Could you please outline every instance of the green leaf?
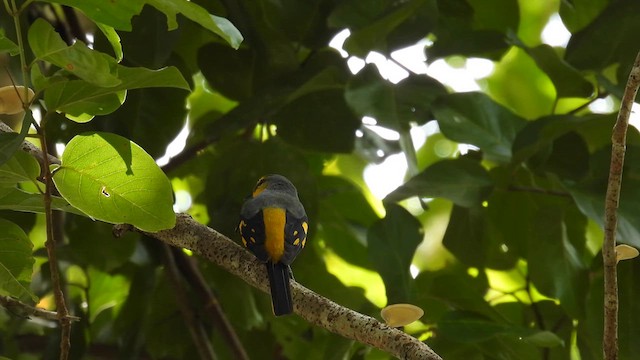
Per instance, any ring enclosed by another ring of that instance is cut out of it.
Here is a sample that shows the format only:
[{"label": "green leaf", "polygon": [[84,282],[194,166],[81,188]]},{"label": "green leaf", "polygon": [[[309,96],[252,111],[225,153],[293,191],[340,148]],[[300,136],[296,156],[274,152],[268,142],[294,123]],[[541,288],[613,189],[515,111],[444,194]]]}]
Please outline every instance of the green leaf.
[{"label": "green leaf", "polygon": [[544,331],[516,326],[499,322],[495,322],[478,314],[462,311],[452,311],[442,320],[438,322],[438,333],[452,340],[463,343],[476,343],[483,342],[501,335],[505,335],[539,347],[553,347],[563,345],[563,341],[555,334],[549,331]]},{"label": "green leaf", "polygon": [[563,23],[570,32],[574,34],[589,24],[599,15],[609,2],[608,0],[573,0],[571,1],[561,1],[560,4],[559,14]]},{"label": "green leaf", "polygon": [[120,38],[118,34],[113,27],[97,22],[96,25],[103,34],[109,43],[112,47],[114,51],[116,61],[119,62],[123,59],[123,52],[121,43]]},{"label": "green leaf", "polygon": [[237,100],[241,100],[249,98],[255,92],[254,75],[256,61],[254,52],[248,49],[243,49],[233,50],[218,43],[210,43],[198,49],[198,66],[209,84],[227,98]]},{"label": "green leaf", "polygon": [[10,133],[0,132],[0,166],[6,162],[11,158],[21,145],[26,137],[32,123],[33,119],[31,112],[26,112],[22,122],[20,133]]},{"label": "green leaf", "polygon": [[37,59],[47,61],[63,69],[96,86],[111,87],[118,85],[120,81],[117,76],[117,64],[115,59],[105,54],[90,49],[83,42],[79,41],[75,42],[72,46],[67,46],[60,36],[48,22],[40,18],[33,23],[29,29],[28,36],[29,44]]},{"label": "green leaf", "polygon": [[56,3],[73,7],[80,10],[91,19],[95,21],[112,27],[119,30],[131,31],[131,18],[140,13],[146,1],[142,0],[112,1],[106,2],[102,0],[43,0],[52,3]]},{"label": "green leaf", "polygon": [[28,237],[20,227],[13,223],[4,219],[0,219],[0,294],[11,296],[21,299],[25,299],[30,298],[33,302],[37,301],[37,297],[33,294],[29,288],[33,269],[34,259],[32,255],[32,251],[33,245]]},{"label": "green leaf", "polygon": [[443,134],[448,138],[457,142],[471,144],[479,147],[490,161],[507,162],[511,159],[511,148],[517,133],[526,124],[525,120],[495,102],[484,93],[474,92],[458,93],[443,96],[434,103],[434,113]]},{"label": "green leaf", "polygon": [[[44,199],[42,194],[36,193],[38,194],[29,193],[15,187],[0,187],[0,210],[8,210],[38,213],[44,213]],[[74,213],[80,215],[86,216],[85,214],[69,205],[64,199],[56,196],[52,196],[52,209],[57,210]]]},{"label": "green leaf", "polygon": [[12,56],[19,54],[19,46],[9,39],[5,37],[4,33],[0,30],[0,54],[7,53],[7,52]]},{"label": "green leaf", "polygon": [[301,97],[286,105],[274,115],[279,135],[288,142],[305,149],[327,152],[340,152],[345,153],[353,150],[355,139],[355,132],[361,123],[360,119],[355,117],[345,102],[342,90],[324,90],[310,93]]},{"label": "green leaf", "polygon": [[468,208],[455,205],[452,210],[447,228],[442,243],[459,260],[466,265],[481,268],[504,269],[506,270],[511,269],[516,265],[518,258],[516,253],[512,251],[504,251],[504,243],[500,241],[502,238],[493,236],[489,231],[491,224],[488,219],[487,208],[480,206],[476,206]]},{"label": "green leaf", "polygon": [[396,130],[408,129],[410,122],[425,123],[430,117],[431,104],[437,96],[446,94],[446,90],[440,82],[425,75],[417,76],[411,76],[394,85],[381,77],[379,72],[373,65],[369,65],[355,76],[347,85],[345,93],[345,98],[350,107],[359,115],[372,117],[376,119],[379,125]]},{"label": "green leaf", "polygon": [[99,87],[82,80],[72,80],[52,83],[45,93],[45,102],[48,108],[75,117],[83,117],[83,120],[75,120],[79,122],[86,122],[94,115],[105,115],[113,112],[123,103],[125,90],[156,87],[173,87],[188,90],[188,85],[176,67],[169,67],[157,70],[152,70],[144,68],[130,68],[119,66],[118,76],[120,81],[119,85],[112,87]]},{"label": "green leaf", "polygon": [[169,30],[175,29],[178,25],[176,19],[176,15],[180,14],[204,27],[206,29],[220,36],[226,41],[236,50],[244,39],[238,29],[228,20],[222,17],[209,14],[207,10],[193,2],[185,0],[145,0],[146,3],[151,5],[166,14]]},{"label": "green leaf", "polygon": [[465,158],[441,160],[426,169],[389,194],[386,199],[392,201],[398,201],[412,196],[429,197],[444,197],[461,206],[468,207],[481,203],[491,191],[493,187],[493,182],[486,170],[476,161]]},{"label": "green leaf", "polygon": [[139,146],[127,139],[111,133],[86,133],[74,137],[67,145],[61,159],[62,164],[55,172],[53,179],[62,196],[71,204],[95,219],[111,223],[127,223],[145,231],[157,231],[170,228],[175,224],[175,215],[172,209],[173,204],[171,184],[152,158]]},{"label": "green leaf", "polygon": [[12,157],[0,167],[0,184],[14,184],[25,181],[36,181],[36,179],[40,174],[40,166],[37,160],[30,155],[22,151],[16,151]]},{"label": "green leaf", "polygon": [[585,299],[588,287],[588,276],[586,266],[583,261],[585,246],[586,219],[568,200],[546,199],[546,201],[540,204],[534,216],[531,231],[532,236],[528,245],[527,256],[529,275],[531,280],[542,294],[558,298],[562,307],[574,318],[579,318],[584,315],[585,307]]},{"label": "green leaf", "polygon": [[613,1],[588,25],[571,37],[566,49],[565,59],[579,70],[601,70],[612,64],[619,63],[620,69],[625,76],[621,77],[626,80],[630,68],[637,52],[637,39],[634,34],[640,32],[640,3],[633,1]]},{"label": "green leaf", "polygon": [[560,346],[564,345],[564,341],[551,331],[539,331],[527,336],[522,337],[522,340],[536,346],[541,347],[551,347]]},{"label": "green leaf", "polygon": [[544,44],[534,47],[526,47],[520,40],[516,39],[515,44],[525,50],[529,56],[531,56],[541,70],[545,72],[555,86],[557,97],[580,97],[587,98],[593,95],[594,89],[593,84],[586,80],[581,73],[568,63],[559,57],[558,53],[551,46]]},{"label": "green leaf", "polygon": [[366,244],[366,230],[379,218],[358,187],[345,178],[336,176],[324,176],[319,179],[318,187],[319,201],[318,223],[323,223],[323,227],[318,229],[318,234],[337,255],[351,264],[365,268],[370,268],[371,264],[368,258]]},{"label": "green leaf", "polygon": [[376,221],[369,229],[367,236],[369,255],[374,266],[380,274],[385,284],[388,304],[410,302],[413,297],[414,280],[410,273],[410,266],[417,247],[423,240],[423,231],[421,223],[400,205],[389,203],[385,205],[387,213],[384,219]]},{"label": "green leaf", "polygon": [[388,38],[392,32],[410,18],[422,13],[421,8],[431,10],[431,14],[426,18],[421,18],[423,27],[422,34],[415,34],[415,39],[405,41],[414,43],[420,39],[420,35],[424,36],[428,33],[429,25],[434,22],[433,15],[435,8],[433,1],[425,0],[419,0],[401,3],[393,8],[389,8],[381,17],[370,22],[361,28],[354,31],[349,38],[345,41],[344,48],[350,54],[364,58],[371,51],[377,50],[383,53],[388,53],[399,48],[394,46],[393,42],[388,40]]}]

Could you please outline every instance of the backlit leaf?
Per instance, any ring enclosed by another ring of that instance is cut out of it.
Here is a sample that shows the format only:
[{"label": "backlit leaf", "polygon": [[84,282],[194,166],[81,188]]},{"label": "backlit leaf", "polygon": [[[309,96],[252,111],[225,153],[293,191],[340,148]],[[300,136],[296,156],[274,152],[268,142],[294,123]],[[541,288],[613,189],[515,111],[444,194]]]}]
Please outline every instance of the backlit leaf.
[{"label": "backlit leaf", "polygon": [[154,161],[142,148],[127,139],[114,134],[104,133],[86,133],[74,137],[67,145],[61,159],[62,164],[55,172],[53,179],[62,196],[71,204],[95,219],[117,224],[126,223],[146,231],[157,231],[173,227],[175,220],[175,215],[172,208],[173,204],[171,185],[167,178]]}]

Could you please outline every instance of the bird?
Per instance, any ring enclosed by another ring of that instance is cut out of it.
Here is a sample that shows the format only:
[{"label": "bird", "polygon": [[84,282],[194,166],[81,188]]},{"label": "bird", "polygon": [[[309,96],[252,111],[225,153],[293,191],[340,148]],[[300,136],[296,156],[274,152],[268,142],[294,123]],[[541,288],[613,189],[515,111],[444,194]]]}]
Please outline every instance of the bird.
[{"label": "bird", "polygon": [[241,208],[238,228],[243,246],[255,255],[257,259],[266,265],[270,288],[273,312],[276,317],[293,313],[293,304],[290,287],[290,279],[293,275],[290,266],[298,254],[306,245],[308,229],[308,219],[303,205],[299,199],[297,190],[291,181],[282,175],[272,174],[261,177],[257,182],[251,195],[247,197]]}]

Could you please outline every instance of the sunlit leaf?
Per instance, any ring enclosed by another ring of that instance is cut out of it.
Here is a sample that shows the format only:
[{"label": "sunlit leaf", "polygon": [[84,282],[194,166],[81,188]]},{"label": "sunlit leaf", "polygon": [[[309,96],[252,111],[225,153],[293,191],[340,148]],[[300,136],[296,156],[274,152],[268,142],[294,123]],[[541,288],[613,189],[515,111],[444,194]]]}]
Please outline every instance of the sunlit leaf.
[{"label": "sunlit leaf", "polygon": [[29,43],[35,55],[38,59],[47,61],[65,70],[94,85],[104,87],[112,87],[117,85],[121,82],[118,78],[117,69],[117,64],[115,59],[107,55],[91,49],[82,42],[78,41],[71,46],[67,46],[60,36],[48,22],[42,19],[37,19],[31,26],[28,33]]},{"label": "sunlit leaf", "polygon": [[121,82],[115,87],[99,87],[83,80],[73,80],[57,82],[48,87],[45,93],[45,102],[50,110],[55,110],[76,117],[89,115],[83,122],[90,120],[92,115],[104,115],[113,112],[124,102],[125,90],[154,87],[173,87],[188,90],[189,86],[176,68],[169,67],[158,70],[152,70],[144,68],[130,68],[119,66],[118,76]]},{"label": "sunlit leaf", "polygon": [[146,3],[151,5],[166,14],[169,30],[177,28],[176,14],[180,14],[204,27],[206,29],[220,36],[234,48],[238,48],[243,40],[243,37],[237,28],[228,20],[222,17],[216,16],[211,14],[205,9],[199,5],[193,2],[185,0],[145,0]]},{"label": "sunlit leaf", "polygon": [[173,204],[171,186],[169,181],[150,156],[141,148],[127,139],[114,134],[104,133],[86,133],[75,137],[67,145],[61,159],[62,164],[55,172],[53,179],[62,196],[71,204],[95,219],[113,223],[127,223],[146,231],[156,231],[172,227],[175,222],[175,215],[172,208]]}]

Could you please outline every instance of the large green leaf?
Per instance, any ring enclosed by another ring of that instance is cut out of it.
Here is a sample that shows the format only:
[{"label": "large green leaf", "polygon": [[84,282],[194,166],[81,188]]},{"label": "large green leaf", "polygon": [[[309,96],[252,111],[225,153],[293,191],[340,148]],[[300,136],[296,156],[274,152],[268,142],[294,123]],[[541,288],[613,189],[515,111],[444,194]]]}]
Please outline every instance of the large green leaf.
[{"label": "large green leaf", "polygon": [[104,133],[86,133],[74,137],[67,145],[61,159],[62,164],[55,172],[53,179],[62,196],[71,204],[95,219],[113,223],[127,223],[146,231],[157,231],[170,228],[175,224],[175,215],[172,208],[173,204],[171,184],[150,156],[140,147],[127,139],[114,134]]},{"label": "large green leaf", "polygon": [[197,23],[206,29],[218,35],[230,44],[233,48],[237,49],[243,40],[243,37],[236,27],[228,20],[224,18],[210,14],[206,9],[195,3],[187,0],[146,0],[144,1],[166,14],[168,26],[170,30],[178,27],[176,16],[180,14]]},{"label": "large green leaf", "polygon": [[123,103],[126,90],[157,87],[173,87],[186,90],[190,88],[176,67],[169,67],[158,70],[152,70],[144,68],[130,68],[119,66],[118,77],[120,82],[117,86],[109,87],[99,87],[82,80],[72,80],[55,82],[46,89],[45,96],[45,102],[50,110],[54,110],[72,116],[72,120],[83,122],[90,120],[95,115],[104,115],[113,112]]},{"label": "large green leaf", "polygon": [[40,174],[40,165],[36,159],[27,153],[18,150],[9,160],[0,166],[0,184],[14,184],[25,181],[36,181],[36,179]]},{"label": "large green leaf", "polygon": [[465,158],[458,158],[439,161],[412,178],[387,196],[387,200],[398,201],[412,196],[429,197],[444,197],[461,206],[469,207],[481,203],[491,191],[493,187],[493,182],[486,170],[476,161]]},{"label": "large green leaf", "polygon": [[424,75],[420,76],[411,76],[395,85],[383,79],[378,71],[373,65],[369,65],[349,81],[345,93],[345,98],[350,107],[360,115],[374,117],[379,125],[396,130],[408,129],[410,122],[424,123],[430,119],[430,105],[437,96],[446,94],[446,90],[442,84],[436,80]]},{"label": "large green leaf", "polygon": [[178,27],[176,15],[180,14],[197,23],[221,37],[233,47],[238,48],[243,39],[241,34],[227,19],[210,14],[203,8],[195,3],[185,0],[128,0],[124,2],[112,2],[106,3],[101,0],[44,0],[49,2],[63,4],[79,9],[91,19],[119,30],[132,31],[131,18],[141,13],[144,5],[148,4],[163,12],[167,17],[167,24],[170,31]]},{"label": "large green leaf", "polygon": [[477,92],[469,92],[467,93],[456,93],[441,97],[435,103],[434,113],[443,134],[448,138],[457,142],[471,144],[477,146],[482,150],[489,160],[500,162],[508,162],[512,155],[511,151],[512,145],[518,131],[526,124],[525,120],[495,102],[485,94]]},{"label": "large green leaf", "polygon": [[410,266],[417,247],[423,240],[423,231],[421,223],[400,205],[389,203],[385,206],[387,213],[385,218],[377,221],[370,227],[367,236],[369,255],[374,266],[380,274],[385,284],[388,304],[411,302],[414,296],[414,280],[410,273]]},{"label": "large green leaf", "polygon": [[612,64],[619,63],[620,67],[618,77],[625,80],[637,52],[637,40],[634,34],[640,32],[640,3],[633,1],[616,1],[611,3],[588,25],[571,37],[566,49],[565,59],[578,69],[599,71]]},{"label": "large green leaf", "polygon": [[37,302],[37,297],[33,294],[29,288],[31,281],[34,259],[32,253],[32,249],[33,245],[28,237],[20,227],[13,223],[4,219],[0,219],[0,294],[11,296],[22,299],[30,299]]},{"label": "large green leaf", "polygon": [[67,46],[60,36],[48,22],[42,19],[38,19],[29,27],[28,37],[29,43],[37,59],[47,61],[63,69],[96,86],[105,87],[111,87],[119,85],[121,81],[118,77],[117,70],[118,72],[117,63],[115,59],[107,55],[91,49],[81,41],[77,41],[71,46]]}]

